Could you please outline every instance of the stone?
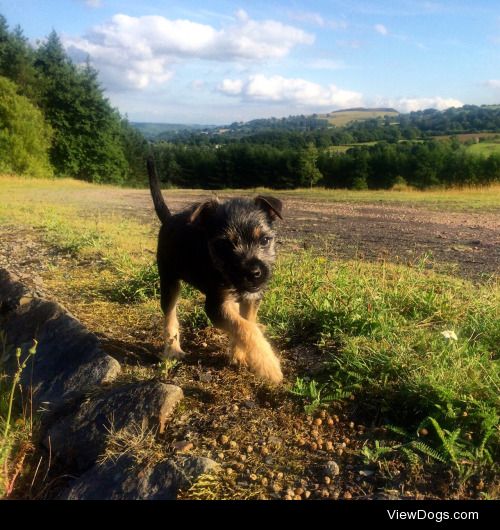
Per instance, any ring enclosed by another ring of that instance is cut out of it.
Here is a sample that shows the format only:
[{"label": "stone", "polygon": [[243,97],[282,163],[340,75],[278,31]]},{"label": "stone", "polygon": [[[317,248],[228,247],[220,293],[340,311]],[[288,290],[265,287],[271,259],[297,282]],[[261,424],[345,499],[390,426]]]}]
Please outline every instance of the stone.
[{"label": "stone", "polygon": [[84,471],[94,464],[100,454],[104,451],[110,431],[117,431],[132,425],[151,429],[158,428],[162,433],[166,421],[176,405],[183,397],[182,389],[174,385],[170,385],[155,381],[137,382],[105,390],[83,402],[79,408],[51,425],[43,437],[43,445],[51,450],[53,457],[63,463],[68,470]]},{"label": "stone", "polygon": [[124,455],[115,462],[109,461],[102,465],[96,465],[77,479],[64,491],[60,494],[59,499],[64,500],[171,500],[176,499],[179,489],[188,487],[202,474],[216,470],[219,466],[212,460],[202,457],[188,457],[183,459],[179,458],[163,461],[151,466],[145,465],[137,466],[132,456]]},{"label": "stone", "polygon": [[31,358],[21,377],[21,383],[26,390],[32,392],[34,407],[52,411],[102,384],[112,382],[121,370],[120,364],[101,349],[97,337],[88,330],[59,304],[40,298],[20,284],[15,277],[3,269],[0,269],[0,326],[6,337],[7,349],[4,357],[0,360],[8,373],[14,373],[17,368],[15,353],[17,347],[21,348],[24,356],[33,344],[33,339],[37,340],[38,344],[35,356]]},{"label": "stone", "polygon": [[330,476],[338,476],[340,472],[340,470],[339,466],[335,461],[331,460],[326,462],[323,469],[325,473],[326,474]]}]

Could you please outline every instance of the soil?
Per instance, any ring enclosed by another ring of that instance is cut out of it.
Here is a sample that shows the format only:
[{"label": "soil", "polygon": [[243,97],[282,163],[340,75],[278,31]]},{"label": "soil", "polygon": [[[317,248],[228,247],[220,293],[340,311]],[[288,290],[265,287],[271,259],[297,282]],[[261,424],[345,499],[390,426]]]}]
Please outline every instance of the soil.
[{"label": "soil", "polygon": [[[103,322],[84,307],[85,303],[62,286],[48,288],[52,265],[61,265],[72,275],[90,266],[68,255],[62,255],[45,243],[41,232],[4,225],[0,230],[0,265],[20,275],[25,283],[67,306],[88,328],[99,336],[106,351],[122,362],[131,377],[159,377],[182,387],[186,397],[161,439],[167,454],[175,452],[177,442],[192,442],[184,445],[196,454],[213,458],[223,466],[223,473],[214,487],[222,497],[271,499],[296,498],[353,499],[368,498],[478,498],[485,485],[460,487],[444,469],[411,471],[400,459],[389,460],[382,465],[368,464],[360,457],[361,448],[370,440],[383,439],[385,434],[379,418],[362,416],[360,404],[354,400],[332,406],[326,411],[307,416],[301,405],[285,388],[271,389],[244,370],[229,365],[223,352],[227,349],[227,339],[215,329],[184,330],[183,346],[191,354],[167,374],[160,374],[154,354],[161,349],[160,316],[133,329],[117,322]],[[315,248],[334,259],[357,258],[415,263],[432,253],[425,266],[447,269],[475,281],[499,272],[500,261],[500,229],[498,216],[491,213],[440,212],[410,205],[356,204],[287,198],[280,238],[284,248]],[[101,195],[84,198],[96,209],[130,215],[148,224],[154,218],[149,195],[144,191],[120,190],[112,195],[105,189]],[[305,376],[317,369],[321,359],[314,347],[305,345],[290,347],[274,344],[282,359],[286,383],[290,386],[298,375]],[[181,197],[177,191],[168,199],[173,212],[208,195],[191,191]],[[31,491],[30,496],[52,497],[56,490],[45,487]],[[194,491],[182,493],[182,497],[193,498],[204,493]],[[63,485],[57,478],[48,474],[54,484]]]}]

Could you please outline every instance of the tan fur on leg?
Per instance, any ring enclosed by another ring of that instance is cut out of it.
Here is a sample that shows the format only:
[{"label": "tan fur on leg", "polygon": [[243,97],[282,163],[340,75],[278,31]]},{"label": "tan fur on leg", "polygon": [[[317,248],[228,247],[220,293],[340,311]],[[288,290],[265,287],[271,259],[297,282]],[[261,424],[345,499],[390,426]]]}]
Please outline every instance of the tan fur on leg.
[{"label": "tan fur on leg", "polygon": [[242,300],[239,305],[240,315],[251,322],[257,322],[257,314],[261,301],[259,300]]},{"label": "tan fur on leg", "polygon": [[222,305],[222,314],[224,319],[221,323],[221,327],[230,334],[230,337],[233,344],[232,355],[235,360],[240,363],[247,366],[258,375],[274,383],[278,383],[282,381],[283,377],[278,359],[256,323],[242,317],[239,313],[238,306],[234,300],[228,299]]},{"label": "tan fur on leg", "polygon": [[185,356],[185,352],[181,349],[180,342],[179,324],[176,312],[176,306],[175,304],[172,310],[164,316],[164,335],[165,339],[164,358],[173,359],[179,359]]}]

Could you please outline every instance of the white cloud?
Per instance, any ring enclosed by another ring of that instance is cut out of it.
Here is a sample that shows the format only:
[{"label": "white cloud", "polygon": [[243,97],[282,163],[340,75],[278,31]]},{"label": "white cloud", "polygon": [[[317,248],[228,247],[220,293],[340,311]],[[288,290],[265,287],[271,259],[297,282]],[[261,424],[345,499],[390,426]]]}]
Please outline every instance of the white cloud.
[{"label": "white cloud", "polygon": [[334,108],[360,106],[363,96],[357,92],[341,89],[332,84],[325,86],[299,78],[287,78],[277,75],[267,77],[261,74],[251,76],[245,81],[238,79],[224,79],[217,89],[221,92],[231,96],[239,96],[246,101],[255,101],[294,104],[311,107],[327,107]]},{"label": "white cloud", "polygon": [[444,110],[451,107],[460,107],[464,105],[464,103],[457,99],[451,98],[445,98],[438,96],[433,97],[412,97],[414,98],[405,97],[394,99],[384,99],[377,102],[377,106],[392,107],[399,111],[404,113],[433,108],[439,110]]},{"label": "white cloud", "polygon": [[492,79],[493,80],[489,80],[484,83],[487,87],[495,89],[500,89],[500,80]]},{"label": "white cloud", "polygon": [[217,30],[212,26],[181,19],[171,20],[161,16],[132,17],[122,14],[114,15],[109,22],[96,26],[83,37],[65,38],[64,43],[71,55],[78,60],[88,56],[101,73],[106,86],[113,89],[126,88],[143,89],[152,84],[163,84],[173,76],[172,66],[177,62],[193,59],[224,61],[246,60],[257,61],[280,58],[287,55],[294,46],[301,44],[308,45],[314,43],[314,36],[298,28],[272,20],[253,21],[244,10],[239,10],[236,14],[236,22]]},{"label": "white cloud", "polygon": [[378,33],[384,36],[388,35],[388,31],[386,27],[382,24],[377,24],[375,25],[374,26],[374,30]]},{"label": "white cloud", "polygon": [[318,26],[319,27],[324,27],[336,30],[344,30],[349,26],[345,20],[331,19],[325,19],[323,16],[316,12],[304,11],[289,11],[288,14],[289,18],[296,21]]}]

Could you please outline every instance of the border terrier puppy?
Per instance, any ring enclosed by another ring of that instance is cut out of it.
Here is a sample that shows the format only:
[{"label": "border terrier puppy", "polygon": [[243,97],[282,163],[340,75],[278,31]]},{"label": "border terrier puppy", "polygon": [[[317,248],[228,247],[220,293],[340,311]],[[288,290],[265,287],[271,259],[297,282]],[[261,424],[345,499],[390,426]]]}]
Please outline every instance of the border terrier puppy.
[{"label": "border terrier puppy", "polygon": [[162,358],[181,358],[185,355],[180,346],[179,325],[176,313],[176,307],[180,289],[180,280],[187,282],[206,295],[205,310],[214,325],[228,333],[231,343],[230,354],[233,361],[245,366],[264,379],[276,384],[283,379],[279,361],[257,323],[257,313],[264,289],[270,277],[272,265],[275,259],[275,234],[272,226],[277,218],[281,219],[282,205],[281,200],[268,196],[259,196],[254,199],[236,198],[221,202],[215,199],[196,204],[172,216],[163,198],[153,161],[150,157],[147,163],[150,187],[156,212],[162,224],[159,232],[157,254],[157,262],[160,279],[161,305],[164,316],[165,347]]}]

